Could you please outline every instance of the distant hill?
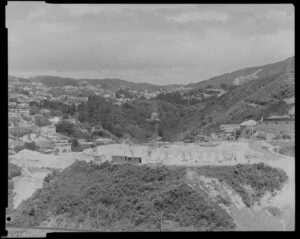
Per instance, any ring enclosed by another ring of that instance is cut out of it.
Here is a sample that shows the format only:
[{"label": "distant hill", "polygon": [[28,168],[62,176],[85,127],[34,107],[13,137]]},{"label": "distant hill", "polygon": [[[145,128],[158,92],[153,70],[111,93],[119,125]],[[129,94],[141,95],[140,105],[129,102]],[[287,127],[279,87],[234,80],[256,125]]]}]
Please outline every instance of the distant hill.
[{"label": "distant hill", "polygon": [[39,82],[45,85],[53,87],[61,87],[69,85],[74,86],[78,86],[79,81],[76,80],[71,78],[65,78],[54,76],[37,76],[33,77],[30,77],[29,79],[36,82]]},{"label": "distant hill", "polygon": [[112,91],[116,91],[121,88],[129,88],[137,90],[147,89],[150,90],[158,90],[161,88],[166,88],[179,87],[183,85],[169,85],[163,86],[159,85],[155,85],[148,83],[136,83],[123,80],[119,79],[80,79],[66,78],[55,76],[34,76],[36,77],[31,77],[30,80],[40,82],[48,86],[55,87],[61,87],[69,85],[72,86],[77,86],[82,82],[86,82],[89,84],[94,86],[99,85],[104,89],[110,90]]},{"label": "distant hill", "polygon": [[131,88],[137,90],[145,89],[152,90],[157,90],[161,88],[169,89],[171,88],[183,86],[193,88],[191,89],[205,88],[208,84],[216,88],[220,88],[222,84],[231,85],[240,85],[252,80],[258,79],[274,75],[287,73],[288,72],[294,72],[294,57],[290,57],[282,61],[270,64],[265,65],[246,68],[229,73],[214,77],[204,81],[199,82],[186,85],[180,84],[164,85],[164,86],[147,83],[137,83],[119,79],[80,79],[66,78],[55,76],[37,76],[29,78],[31,80],[40,82],[48,86],[57,87],[62,87],[67,85],[76,86],[81,82],[86,82],[92,85],[101,85],[102,88],[113,91],[116,91],[121,88]]},{"label": "distant hill", "polygon": [[211,85],[215,87],[221,87],[222,84],[233,85],[238,85],[243,84],[251,80],[258,79],[269,76],[273,75],[282,74],[289,72],[294,72],[294,57],[290,57],[282,61],[270,64],[259,66],[248,68],[246,68],[229,73],[214,77],[207,80],[196,83],[191,84],[187,85],[195,89],[203,87],[206,87],[206,85]]}]

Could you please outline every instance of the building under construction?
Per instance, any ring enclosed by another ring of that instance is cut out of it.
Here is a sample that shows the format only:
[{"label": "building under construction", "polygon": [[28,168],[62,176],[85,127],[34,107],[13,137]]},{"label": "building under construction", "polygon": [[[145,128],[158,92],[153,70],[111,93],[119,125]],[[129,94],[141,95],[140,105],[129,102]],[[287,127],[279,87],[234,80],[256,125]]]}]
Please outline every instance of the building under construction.
[{"label": "building under construction", "polygon": [[112,163],[119,164],[123,164],[127,163],[132,164],[141,164],[142,162],[142,158],[140,157],[135,157],[119,156],[114,156],[113,154],[112,159]]}]

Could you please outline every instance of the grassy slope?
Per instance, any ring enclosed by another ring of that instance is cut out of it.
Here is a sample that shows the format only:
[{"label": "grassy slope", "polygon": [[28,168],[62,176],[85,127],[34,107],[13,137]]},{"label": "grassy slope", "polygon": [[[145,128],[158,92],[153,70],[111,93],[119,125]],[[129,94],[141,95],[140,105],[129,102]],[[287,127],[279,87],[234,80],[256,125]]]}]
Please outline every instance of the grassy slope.
[{"label": "grassy slope", "polygon": [[[233,230],[235,226],[230,215],[215,202],[212,202],[204,191],[196,191],[187,185],[186,168],[180,167],[161,167],[154,169],[147,166],[121,165],[113,165],[107,162],[100,165],[83,162],[76,162],[62,172],[48,177],[43,188],[38,190],[31,198],[21,204],[18,209],[11,215],[13,225],[32,226],[40,225],[42,221],[47,225],[52,220],[56,226],[77,227],[81,226],[87,229],[112,230],[159,230],[161,212],[164,221],[183,230]],[[246,184],[250,185],[257,191],[257,197],[250,198],[254,200],[266,190],[272,191],[279,188],[286,179],[283,172],[260,165],[246,166],[241,165],[233,167],[205,167],[196,169],[200,175],[204,175],[222,180],[229,184],[236,192],[240,194],[246,203],[251,200],[241,185]],[[90,218],[88,221],[88,210]]]}]

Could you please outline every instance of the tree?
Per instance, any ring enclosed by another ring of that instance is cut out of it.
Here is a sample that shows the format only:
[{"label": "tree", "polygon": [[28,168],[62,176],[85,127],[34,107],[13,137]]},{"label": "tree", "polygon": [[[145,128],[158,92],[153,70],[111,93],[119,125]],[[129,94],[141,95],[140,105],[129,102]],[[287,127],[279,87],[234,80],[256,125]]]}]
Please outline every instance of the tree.
[{"label": "tree", "polygon": [[163,137],[163,131],[161,127],[158,129],[158,135],[159,137]]},{"label": "tree", "polygon": [[35,118],[35,124],[40,127],[46,126],[50,124],[50,122],[45,116],[41,115],[36,115]]},{"label": "tree", "polygon": [[38,106],[34,105],[30,108],[30,115],[34,115],[38,113],[39,113],[40,110]]},{"label": "tree", "polygon": [[228,87],[228,85],[224,83],[222,83],[221,86],[222,89],[226,90]]},{"label": "tree", "polygon": [[31,141],[33,142],[28,143],[30,142],[26,142],[23,147],[24,147],[24,149],[32,150],[33,151],[37,151],[39,149],[39,145],[38,147],[35,142]]},{"label": "tree", "polygon": [[74,127],[75,126],[71,123],[67,121],[63,120],[64,121],[60,121],[57,125],[56,123],[56,132],[60,132],[65,133],[69,135],[73,134],[75,130]]},{"label": "tree", "polygon": [[72,151],[79,147],[79,143],[77,139],[72,139],[71,149]]},{"label": "tree", "polygon": [[15,125],[13,126],[17,126],[20,122],[21,121],[19,117],[13,116],[9,118],[9,122],[11,122]]}]

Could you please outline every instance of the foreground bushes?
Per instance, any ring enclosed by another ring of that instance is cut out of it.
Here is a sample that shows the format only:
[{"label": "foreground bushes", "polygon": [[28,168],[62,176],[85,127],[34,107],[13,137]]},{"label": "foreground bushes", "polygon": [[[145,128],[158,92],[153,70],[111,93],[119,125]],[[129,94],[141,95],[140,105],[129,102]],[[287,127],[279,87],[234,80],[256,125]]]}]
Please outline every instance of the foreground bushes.
[{"label": "foreground bushes", "polygon": [[[235,166],[228,166],[212,167],[208,166],[206,167],[202,167],[198,169],[199,173],[203,174],[210,177],[216,178],[220,181],[224,181],[236,191],[242,198],[244,202],[247,206],[251,206],[254,202],[258,200],[268,191],[273,193],[274,192],[281,189],[282,185],[286,182],[288,177],[284,171],[280,169],[267,166],[262,163],[258,163],[260,164],[244,165],[239,164]],[[254,195],[249,194],[244,186],[251,186],[252,189],[254,189]]]},{"label": "foreground bushes", "polygon": [[208,201],[205,194],[196,192],[185,183],[185,168],[172,168],[162,167],[155,169],[145,166],[123,165],[116,165],[106,162],[100,165],[83,162],[77,162],[60,173],[54,173],[48,176],[45,180],[43,189],[39,189],[31,198],[20,205],[19,212],[15,214],[12,224],[21,226],[37,225],[41,222],[49,219],[49,215],[56,217],[63,216],[77,225],[85,225],[88,219],[92,228],[116,230],[159,230],[161,213],[164,220],[172,221],[179,224],[182,228],[191,226],[198,230],[222,230],[233,229],[235,226],[232,219],[218,204]]},{"label": "foreground bushes", "polygon": [[[124,165],[114,165],[108,162],[98,165],[91,162],[90,163],[79,161],[67,168],[62,173],[54,172],[45,178],[43,188],[38,190],[31,198],[21,204],[13,217],[12,225],[29,226],[35,226],[54,218],[63,220],[73,226],[82,226],[87,229],[110,230],[160,230],[160,220],[179,226],[183,230],[187,229],[202,230],[233,230],[235,225],[230,215],[216,202],[211,201],[205,191],[195,190],[188,185],[186,179],[186,167],[169,167],[163,166],[155,169],[148,166]],[[227,183],[240,195],[245,203],[249,206],[267,191],[273,191],[281,188],[287,177],[281,170],[272,168],[260,163],[252,165],[245,165],[192,168],[200,174],[218,179]],[[254,189],[255,195],[251,195],[243,186],[248,184]],[[57,225],[61,226],[58,220]]]}]

